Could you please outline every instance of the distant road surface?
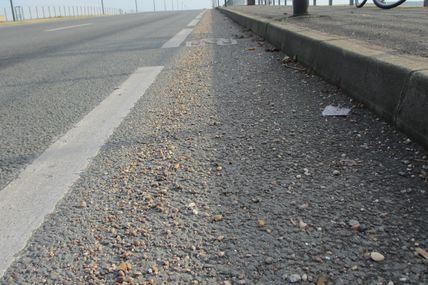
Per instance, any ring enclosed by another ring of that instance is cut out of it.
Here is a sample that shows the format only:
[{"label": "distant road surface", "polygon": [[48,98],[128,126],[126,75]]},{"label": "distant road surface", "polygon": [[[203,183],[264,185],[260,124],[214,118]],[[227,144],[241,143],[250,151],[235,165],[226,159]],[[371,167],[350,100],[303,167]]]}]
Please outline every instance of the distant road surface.
[{"label": "distant road surface", "polygon": [[144,66],[166,66],[176,49],[161,49],[161,47],[189,24],[201,11],[185,11],[180,12],[145,13],[121,16],[89,18],[19,26],[0,27],[0,115],[0,189],[4,188],[8,183],[14,179],[23,167],[37,157],[54,141],[78,122],[138,68]]}]

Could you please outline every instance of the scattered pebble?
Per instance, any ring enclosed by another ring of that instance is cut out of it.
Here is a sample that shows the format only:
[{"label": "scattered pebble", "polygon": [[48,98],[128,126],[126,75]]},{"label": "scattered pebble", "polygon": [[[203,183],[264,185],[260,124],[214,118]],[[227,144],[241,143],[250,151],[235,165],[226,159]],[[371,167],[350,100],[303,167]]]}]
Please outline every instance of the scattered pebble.
[{"label": "scattered pebble", "polygon": [[373,251],[375,252],[371,252],[370,255],[370,257],[373,261],[380,262],[384,260],[385,258],[381,253],[377,252]]},{"label": "scattered pebble", "polygon": [[222,221],[223,219],[223,215],[219,214],[213,216],[213,220],[216,222]]},{"label": "scattered pebble", "polygon": [[308,275],[307,274],[303,274],[301,278],[302,278],[302,281],[306,282],[308,279]]},{"label": "scattered pebble", "polygon": [[352,219],[348,221],[348,224],[352,229],[357,231],[360,230],[361,225],[360,224],[357,220]]},{"label": "scattered pebble", "polygon": [[301,276],[298,274],[290,274],[292,275],[288,276],[288,281],[291,283],[295,283],[301,281]]},{"label": "scattered pebble", "polygon": [[319,279],[318,277],[316,285],[327,285],[328,281],[328,276],[323,274],[324,275],[319,276]]},{"label": "scattered pebble", "polygon": [[222,235],[221,235],[217,237],[218,242],[219,241],[223,241],[225,237]]},{"label": "scattered pebble", "polygon": [[122,262],[124,263],[120,263],[118,267],[117,267],[119,270],[124,272],[125,273],[132,269],[132,265],[130,263],[126,263]]},{"label": "scattered pebble", "polygon": [[268,257],[265,259],[265,263],[268,264],[268,265],[273,263],[273,258],[272,257]]}]

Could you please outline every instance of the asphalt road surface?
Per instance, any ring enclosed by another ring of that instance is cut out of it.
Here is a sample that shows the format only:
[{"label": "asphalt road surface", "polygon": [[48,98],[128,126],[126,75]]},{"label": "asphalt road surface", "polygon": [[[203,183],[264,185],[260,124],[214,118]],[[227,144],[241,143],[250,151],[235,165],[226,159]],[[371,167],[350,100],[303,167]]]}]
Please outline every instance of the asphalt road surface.
[{"label": "asphalt road surface", "polygon": [[[428,153],[334,86],[324,81],[216,11],[207,11],[198,23],[201,11],[164,14],[131,15],[2,29],[0,33],[16,36],[21,44],[1,50],[1,138],[2,184],[0,198],[0,284],[343,284],[427,284],[428,219],[427,214]],[[321,112],[329,105],[353,108],[346,117],[322,117]],[[187,26],[191,22],[196,25],[192,31]]]},{"label": "asphalt road surface", "polygon": [[170,49],[160,49],[160,47],[188,24],[200,11],[191,12],[146,14],[80,19],[12,27],[0,27],[0,113],[0,189],[16,177],[21,169],[39,155],[60,135],[68,130],[106,97],[122,82],[139,67],[146,66],[166,65],[175,51]]}]

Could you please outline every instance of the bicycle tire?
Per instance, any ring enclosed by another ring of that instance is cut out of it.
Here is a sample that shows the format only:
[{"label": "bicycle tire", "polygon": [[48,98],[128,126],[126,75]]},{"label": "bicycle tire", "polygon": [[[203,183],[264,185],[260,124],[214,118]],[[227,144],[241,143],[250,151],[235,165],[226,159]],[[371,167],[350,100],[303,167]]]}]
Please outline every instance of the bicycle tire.
[{"label": "bicycle tire", "polygon": [[394,8],[404,3],[407,0],[398,0],[389,4],[386,4],[379,0],[373,0],[374,4],[378,7],[382,9],[389,9]]},{"label": "bicycle tire", "polygon": [[366,4],[367,0],[355,0],[355,5],[357,8],[361,8]]}]

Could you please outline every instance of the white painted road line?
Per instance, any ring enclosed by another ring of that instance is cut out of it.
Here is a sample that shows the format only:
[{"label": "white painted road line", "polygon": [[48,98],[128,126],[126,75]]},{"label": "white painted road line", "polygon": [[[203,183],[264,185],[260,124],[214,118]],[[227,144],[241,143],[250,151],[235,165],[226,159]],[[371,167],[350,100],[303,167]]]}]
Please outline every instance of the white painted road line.
[{"label": "white painted road line", "polygon": [[162,47],[163,48],[175,48],[180,46],[191,32],[194,30],[190,28],[185,28],[179,32],[172,38],[165,43],[164,44]]},{"label": "white painted road line", "polygon": [[92,23],[88,23],[84,24],[70,26],[67,26],[53,29],[45,30],[47,32],[51,32],[64,30],[78,28],[92,25]]},{"label": "white painted road line", "polygon": [[197,25],[205,13],[207,11],[205,10],[202,12],[194,19],[186,26],[188,27],[193,27]]},{"label": "white painted road line", "polygon": [[191,21],[187,26],[188,27],[192,27],[196,26],[199,22],[201,20],[197,19],[195,19]]},{"label": "white painted road line", "polygon": [[196,18],[197,19],[201,19],[206,12],[206,10],[205,10],[199,14]]},{"label": "white painted road line", "polygon": [[77,125],[49,147],[46,151],[22,172],[17,179],[0,191],[0,279],[4,274],[6,270],[14,260],[16,256],[25,246],[33,231],[41,225],[46,215],[54,211],[56,205],[79,177],[80,173],[89,165],[91,159],[96,156],[100,148],[107,140],[136,103],[154,81],[163,68],[162,66],[140,68],[133,74],[116,90],[80,121]]}]

